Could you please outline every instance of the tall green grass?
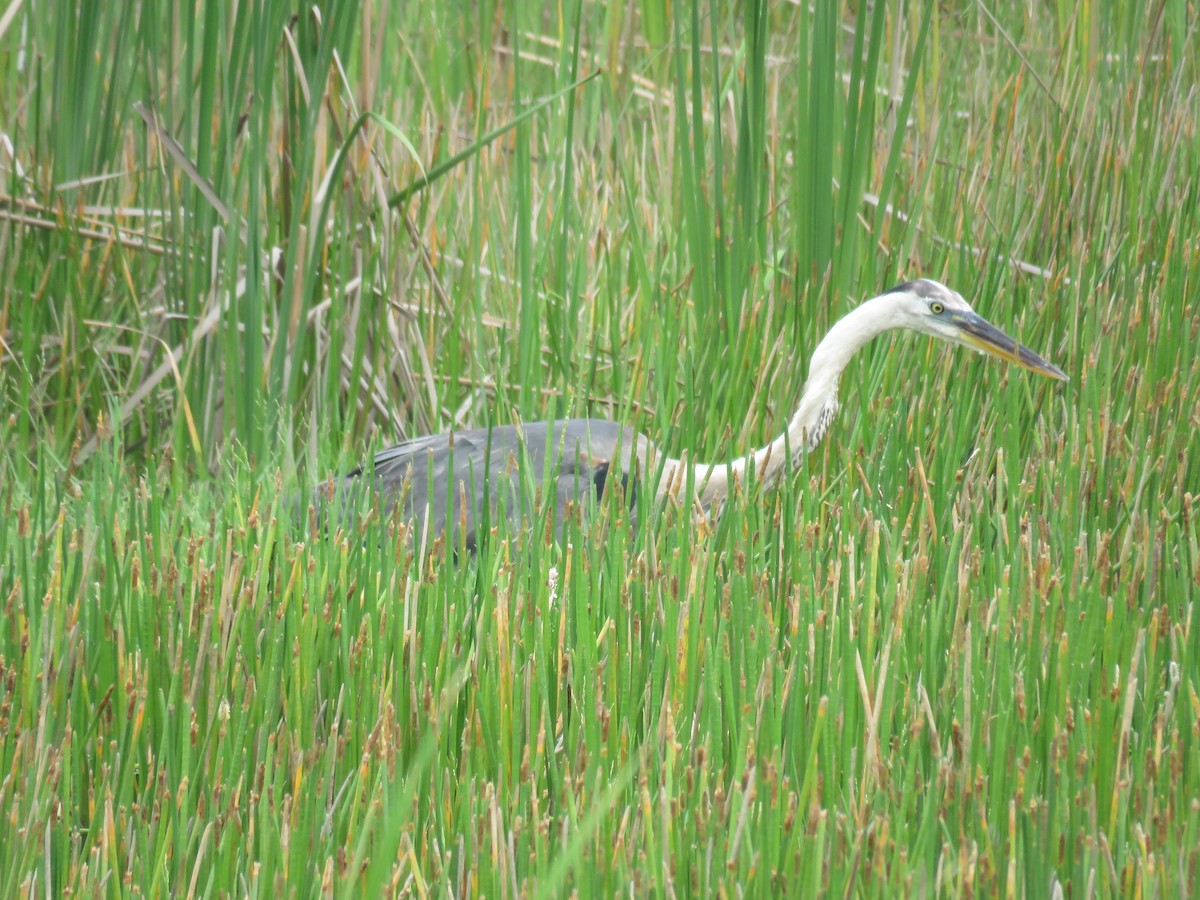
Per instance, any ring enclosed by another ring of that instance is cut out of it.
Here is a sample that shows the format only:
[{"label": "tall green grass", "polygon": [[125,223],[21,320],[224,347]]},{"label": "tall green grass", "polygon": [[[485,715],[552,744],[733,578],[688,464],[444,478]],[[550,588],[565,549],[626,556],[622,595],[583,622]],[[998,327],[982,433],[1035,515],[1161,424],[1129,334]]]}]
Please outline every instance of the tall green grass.
[{"label": "tall green grass", "polygon": [[[952,11],[930,4],[329,4],[316,14],[275,5],[209,4],[193,19],[170,4],[22,6],[0,24],[0,386],[6,409],[0,433],[0,889],[3,896],[120,893],[680,894],[685,893],[1188,894],[1200,880],[1200,668],[1195,607],[1200,581],[1200,352],[1195,21],[1186,1],[1144,9],[980,4]],[[842,416],[825,442],[778,491],[748,490],[711,522],[671,505],[630,518],[611,503],[598,527],[496,535],[466,564],[415,556],[379,516],[322,535],[293,526],[293,494],[408,434],[562,415],[600,415],[633,424],[671,452],[720,459],[772,436],[791,410],[819,335],[863,297],[917,274],[941,278],[1073,377],[1064,387],[905,335],[880,338],[845,375]]]}]

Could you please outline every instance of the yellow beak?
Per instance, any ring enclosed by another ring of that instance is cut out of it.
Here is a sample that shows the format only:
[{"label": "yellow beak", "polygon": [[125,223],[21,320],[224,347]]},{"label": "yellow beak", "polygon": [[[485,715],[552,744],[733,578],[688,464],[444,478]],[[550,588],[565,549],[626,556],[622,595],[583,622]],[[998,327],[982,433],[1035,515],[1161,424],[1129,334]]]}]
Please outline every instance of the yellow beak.
[{"label": "yellow beak", "polygon": [[1067,375],[1059,368],[1016,341],[975,313],[955,313],[952,320],[958,328],[961,341],[966,345],[988,354],[1042,375],[1064,381],[1069,380]]}]

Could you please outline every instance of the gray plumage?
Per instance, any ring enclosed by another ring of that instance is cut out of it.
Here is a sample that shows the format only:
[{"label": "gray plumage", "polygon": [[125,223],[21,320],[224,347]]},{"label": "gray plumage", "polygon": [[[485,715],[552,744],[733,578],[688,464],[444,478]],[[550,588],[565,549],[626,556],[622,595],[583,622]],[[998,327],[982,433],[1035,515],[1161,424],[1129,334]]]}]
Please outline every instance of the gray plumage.
[{"label": "gray plumage", "polygon": [[630,510],[636,513],[638,460],[645,461],[650,442],[629,428],[598,419],[572,419],[451,432],[414,438],[377,453],[371,470],[356,469],[335,484],[335,516],[341,523],[363,503],[363,490],[378,498],[383,511],[390,516],[397,505],[415,543],[431,542],[445,534],[453,549],[463,545],[473,552],[482,536],[480,530],[505,521],[509,529],[541,520],[535,503],[553,493],[557,535],[561,535],[568,509],[576,510],[585,523],[607,492],[619,484]]}]

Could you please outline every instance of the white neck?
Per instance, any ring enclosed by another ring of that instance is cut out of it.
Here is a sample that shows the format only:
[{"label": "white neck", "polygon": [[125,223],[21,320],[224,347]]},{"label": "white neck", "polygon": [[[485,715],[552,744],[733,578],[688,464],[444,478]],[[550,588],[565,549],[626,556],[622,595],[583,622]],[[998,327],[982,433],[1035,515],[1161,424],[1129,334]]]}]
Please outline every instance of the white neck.
[{"label": "white neck", "polygon": [[[728,496],[732,484],[744,482],[749,470],[753,470],[759,483],[769,486],[777,483],[788,463],[795,465],[803,453],[816,447],[839,408],[837,394],[840,375],[854,354],[875,336],[896,324],[891,308],[896,298],[884,294],[860,305],[835,324],[813,352],[801,400],[784,433],[767,445],[726,463],[713,464],[697,463],[691,465],[692,477],[698,499],[705,508],[722,501]],[[689,475],[686,456],[680,460],[667,458],[656,494],[660,498],[668,494],[678,496],[685,490]]]}]

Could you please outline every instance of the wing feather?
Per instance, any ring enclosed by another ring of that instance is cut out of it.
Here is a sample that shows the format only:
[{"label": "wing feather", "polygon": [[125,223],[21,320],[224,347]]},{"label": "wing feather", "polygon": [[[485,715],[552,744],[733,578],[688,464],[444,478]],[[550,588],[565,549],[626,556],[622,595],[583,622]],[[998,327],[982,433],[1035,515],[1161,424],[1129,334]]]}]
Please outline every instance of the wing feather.
[{"label": "wing feather", "polygon": [[418,537],[427,529],[430,541],[443,533],[456,549],[460,533],[472,553],[486,529],[503,520],[511,527],[533,522],[537,501],[553,494],[556,504],[556,527],[561,535],[563,515],[570,500],[586,517],[589,497],[599,500],[617,472],[631,509],[634,502],[633,461],[642,457],[649,442],[631,429],[604,420],[574,419],[459,431],[413,438],[379,452],[370,471],[358,470],[344,477],[340,491],[346,504],[364,487],[369,487],[389,514],[398,504]]}]

